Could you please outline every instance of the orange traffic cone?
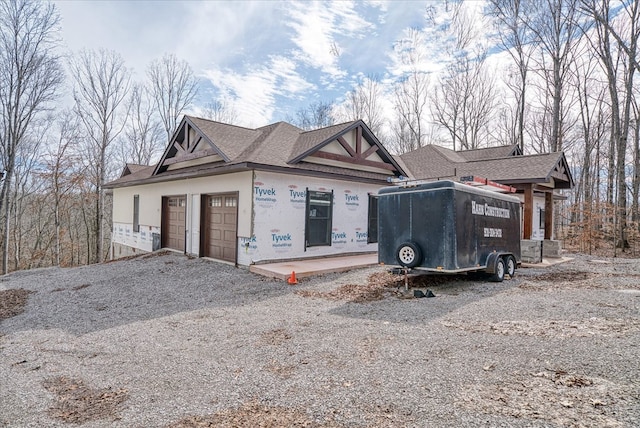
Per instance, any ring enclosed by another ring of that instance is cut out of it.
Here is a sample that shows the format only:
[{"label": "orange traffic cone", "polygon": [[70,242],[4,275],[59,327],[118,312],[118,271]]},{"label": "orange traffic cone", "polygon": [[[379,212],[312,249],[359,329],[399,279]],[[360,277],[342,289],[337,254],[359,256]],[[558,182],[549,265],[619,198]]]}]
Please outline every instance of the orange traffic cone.
[{"label": "orange traffic cone", "polygon": [[298,280],[297,282],[295,271],[294,272],[293,270],[291,275],[287,280],[288,284],[290,285],[294,285],[298,283]]}]

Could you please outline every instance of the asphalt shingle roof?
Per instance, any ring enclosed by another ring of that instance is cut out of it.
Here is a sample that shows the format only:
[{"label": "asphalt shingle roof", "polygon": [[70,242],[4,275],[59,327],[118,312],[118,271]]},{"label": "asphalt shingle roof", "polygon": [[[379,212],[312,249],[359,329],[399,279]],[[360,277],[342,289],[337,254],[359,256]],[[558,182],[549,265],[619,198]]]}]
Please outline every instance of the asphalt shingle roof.
[{"label": "asphalt shingle roof", "polygon": [[251,143],[261,135],[261,131],[241,127],[190,116],[185,116],[207,136],[216,147],[220,150],[230,159],[234,159],[240,155]]},{"label": "asphalt shingle roof", "polygon": [[[488,149],[454,152],[448,149],[433,145],[428,145],[400,156],[413,178],[426,180],[447,178],[456,180],[466,176],[476,176],[500,182],[549,182],[551,174],[561,162],[565,162],[563,152],[544,154],[514,156],[515,146],[505,146]],[[496,158],[492,158],[488,156],[501,156]]]},{"label": "asphalt shingle roof", "polygon": [[[304,131],[283,121],[255,129],[250,129],[186,115],[181,126],[188,120],[218,149],[225,160],[173,170],[164,171],[154,177],[155,166],[127,165],[131,173],[107,184],[107,188],[207,175],[212,175],[255,167],[260,165],[323,174],[335,175],[340,177],[384,181],[391,173],[377,173],[314,163],[305,162],[303,158],[324,144],[356,126],[360,121],[343,123],[312,131]],[[390,162],[396,162],[402,170],[397,173],[408,173],[413,179],[455,179],[472,175],[503,182],[548,182],[551,174],[560,162],[566,162],[562,153],[522,156],[515,145],[462,151],[457,152],[437,145],[428,145],[397,157],[387,156]]]},{"label": "asphalt shingle roof", "polygon": [[210,175],[229,171],[234,168],[238,170],[247,164],[252,164],[291,169],[304,170],[314,173],[323,173],[363,179],[384,181],[392,173],[384,174],[297,161],[292,161],[313,150],[361,121],[349,122],[311,131],[304,131],[285,122],[280,122],[255,129],[250,129],[190,116],[185,116],[203,135],[207,137],[228,161],[222,161],[173,170],[164,171],[153,177],[154,166],[146,167],[138,173],[126,175],[107,184],[107,188],[137,184],[195,176]]}]

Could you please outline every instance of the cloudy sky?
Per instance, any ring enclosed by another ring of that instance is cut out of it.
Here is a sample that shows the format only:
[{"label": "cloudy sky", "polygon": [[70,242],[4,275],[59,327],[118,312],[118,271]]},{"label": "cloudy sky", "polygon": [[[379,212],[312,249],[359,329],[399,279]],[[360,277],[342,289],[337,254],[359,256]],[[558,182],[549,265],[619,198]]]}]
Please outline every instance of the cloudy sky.
[{"label": "cloudy sky", "polygon": [[[255,127],[281,120],[294,115],[296,110],[317,101],[339,101],[357,80],[367,75],[376,75],[383,79],[397,78],[401,72],[393,51],[394,44],[406,36],[408,29],[424,29],[427,24],[426,14],[433,1],[338,1],[332,2],[224,1],[98,1],[56,0],[56,4],[61,15],[64,42],[70,50],[106,48],[120,52],[137,79],[144,80],[146,68],[150,61],[170,52],[187,61],[201,80],[199,105],[213,99],[231,101],[238,115],[238,124]],[[438,44],[434,43],[429,55],[437,62]]]}]

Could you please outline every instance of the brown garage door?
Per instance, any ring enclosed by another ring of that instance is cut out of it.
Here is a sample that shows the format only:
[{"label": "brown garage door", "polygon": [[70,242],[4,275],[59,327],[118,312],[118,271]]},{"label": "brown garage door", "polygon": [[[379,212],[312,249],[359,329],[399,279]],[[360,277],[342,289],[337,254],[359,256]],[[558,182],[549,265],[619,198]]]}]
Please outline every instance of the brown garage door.
[{"label": "brown garage door", "polygon": [[161,232],[162,240],[162,247],[185,251],[185,233],[186,211],[186,196],[172,196],[170,197],[163,197],[162,228]]},{"label": "brown garage door", "polygon": [[204,232],[202,238],[203,256],[232,262],[236,263],[237,221],[237,204],[238,198],[237,194],[219,194],[217,195],[204,195],[202,203],[203,207],[203,220],[202,229]]}]

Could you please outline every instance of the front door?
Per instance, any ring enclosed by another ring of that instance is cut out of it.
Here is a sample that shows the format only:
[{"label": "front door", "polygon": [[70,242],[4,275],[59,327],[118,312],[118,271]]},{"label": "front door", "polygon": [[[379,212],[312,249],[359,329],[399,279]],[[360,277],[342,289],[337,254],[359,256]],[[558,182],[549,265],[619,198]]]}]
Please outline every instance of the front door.
[{"label": "front door", "polygon": [[237,208],[238,196],[236,192],[231,194],[226,194],[204,195],[202,201],[203,209],[202,242],[203,256],[228,261],[236,264],[237,228]]}]

